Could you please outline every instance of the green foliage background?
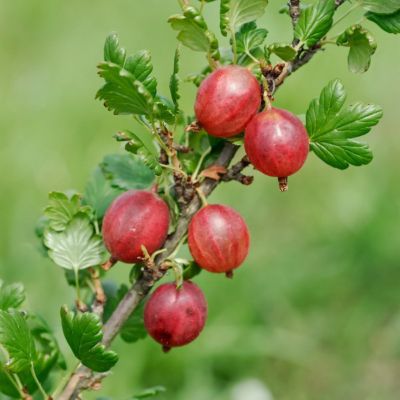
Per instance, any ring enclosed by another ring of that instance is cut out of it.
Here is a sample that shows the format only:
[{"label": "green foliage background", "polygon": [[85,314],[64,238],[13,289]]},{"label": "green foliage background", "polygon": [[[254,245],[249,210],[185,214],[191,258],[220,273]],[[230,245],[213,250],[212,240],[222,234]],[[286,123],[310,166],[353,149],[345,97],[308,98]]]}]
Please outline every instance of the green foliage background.
[{"label": "green foliage background", "polygon": [[[381,32],[378,27],[368,24],[376,35],[379,45],[370,70],[366,74],[357,76],[347,71],[347,50],[333,46],[288,80],[277,96],[276,104],[299,114],[304,113],[309,103],[332,78],[342,78],[351,99],[381,104],[386,112],[383,121],[368,138],[376,158],[371,165],[342,172],[328,167],[311,154],[305,168],[290,180],[290,193],[279,193],[275,180],[256,174],[256,183],[247,189],[234,183],[219,188],[211,200],[232,205],[246,218],[252,234],[252,249],[248,259],[233,281],[204,273],[197,279],[208,297],[210,314],[207,328],[199,339],[191,345],[164,355],[150,338],[129,346],[118,339],[114,347],[121,356],[112,377],[106,380],[102,394],[118,399],[126,398],[148,386],[165,385],[169,391],[160,398],[171,400],[238,399],[232,395],[235,386],[243,380],[257,379],[267,386],[277,400],[340,399],[394,400],[398,398],[400,365],[400,280],[398,218],[400,207],[398,160],[400,141],[398,134],[398,94],[400,89],[398,38]],[[62,271],[39,253],[33,229],[50,190],[80,189],[104,154],[118,151],[111,134],[124,126],[140,133],[141,129],[128,118],[112,116],[93,98],[102,81],[96,77],[96,64],[102,59],[103,40],[110,31],[119,31],[122,43],[132,52],[144,48],[151,50],[160,87],[167,93],[176,40],[165,19],[179,9],[173,0],[56,1],[48,0],[0,1],[0,86],[1,90],[0,145],[0,276],[7,282],[22,281],[27,288],[30,308],[45,316],[57,330],[61,346],[70,354],[61,333],[59,306],[73,300],[73,291],[66,285]],[[270,39],[282,42],[290,40],[291,28],[289,18],[276,12],[286,1],[274,0],[259,25],[270,30]],[[185,49],[182,55],[182,74],[199,70],[204,63],[202,56]],[[182,104],[187,111],[192,108],[195,90],[191,84],[184,84]],[[130,268],[121,264],[110,275],[118,281],[126,280]],[[207,14],[216,29],[218,22],[217,4],[210,4]],[[348,26],[343,22],[337,29],[338,33]]]}]

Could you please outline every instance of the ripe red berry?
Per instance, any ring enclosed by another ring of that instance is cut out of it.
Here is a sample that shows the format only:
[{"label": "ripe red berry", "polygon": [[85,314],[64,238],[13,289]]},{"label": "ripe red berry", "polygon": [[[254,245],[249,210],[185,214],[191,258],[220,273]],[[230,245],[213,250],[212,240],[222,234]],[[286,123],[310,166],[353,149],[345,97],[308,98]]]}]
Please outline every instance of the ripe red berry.
[{"label": "ripe red berry", "polygon": [[169,225],[169,209],[165,202],[152,192],[141,190],[136,191],[132,190],[125,193],[118,197],[110,206],[105,215],[102,228],[104,241],[106,247],[111,254],[113,260],[129,263],[136,263],[143,255],[141,246],[143,245],[150,254],[161,247],[167,236]]},{"label": "ripe red berry", "polygon": [[147,331],[156,341],[163,345],[164,350],[167,351],[171,348],[185,345],[191,342],[198,337],[204,327],[207,316],[207,302],[200,288],[192,282],[184,281],[182,287],[177,289],[175,283],[169,283],[159,286],[154,292],[146,304],[144,311],[144,323]]},{"label": "ripe red berry", "polygon": [[260,107],[261,101],[261,91],[260,86],[257,80],[248,69],[237,66],[227,66],[216,70],[207,77],[202,83],[199,88],[195,105],[195,111],[196,117],[200,125],[211,135],[219,137],[230,137],[242,132],[250,120],[257,112]]},{"label": "ripe red berry", "polygon": [[297,172],[303,165],[309,153],[309,139],[305,128],[300,120],[293,114],[285,110],[273,108],[256,115],[247,126],[245,132],[245,149],[248,157],[256,169],[267,175],[280,178],[280,181],[284,182],[285,178]]},{"label": "ripe red berry", "polygon": [[240,266],[245,259],[248,253],[250,240],[248,229],[244,220],[236,211],[229,207],[221,205],[208,205],[199,211],[192,219],[189,226],[188,235],[188,243],[191,254],[198,265],[204,269],[216,273],[225,273],[229,274],[234,269]]}]

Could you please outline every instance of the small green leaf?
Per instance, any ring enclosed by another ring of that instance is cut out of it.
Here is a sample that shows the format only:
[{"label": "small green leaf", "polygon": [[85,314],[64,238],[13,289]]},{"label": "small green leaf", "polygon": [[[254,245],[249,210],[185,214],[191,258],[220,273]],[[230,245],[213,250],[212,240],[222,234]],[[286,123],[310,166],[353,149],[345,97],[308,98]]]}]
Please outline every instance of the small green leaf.
[{"label": "small green leaf", "polygon": [[222,34],[226,36],[228,32],[235,33],[242,25],[257,19],[263,15],[268,4],[268,0],[221,0],[220,13],[220,26]]},{"label": "small green leaf", "polygon": [[126,143],[125,148],[127,151],[135,155],[135,157],[152,170],[156,175],[161,175],[162,169],[156,157],[151,150],[147,148],[147,147],[139,137],[129,130],[119,132],[116,136],[117,140],[122,140],[123,137]]},{"label": "small green leaf", "polygon": [[294,59],[296,57],[297,53],[296,51],[291,45],[279,43],[274,43],[268,47],[270,53],[273,53],[285,61],[290,61]]},{"label": "small green leaf", "polygon": [[3,281],[0,278],[0,310],[7,311],[10,309],[15,309],[19,307],[23,303],[25,299],[25,290],[22,284],[17,283],[8,285],[5,285]]},{"label": "small green leaf", "polygon": [[111,180],[112,186],[125,190],[136,189],[144,189],[149,187],[153,183],[155,176],[151,169],[140,160],[129,154],[116,154],[112,155],[107,155],[103,160],[101,167],[107,178]]},{"label": "small green leaf", "polygon": [[168,21],[173,29],[179,32],[177,38],[185,46],[195,51],[202,52],[206,52],[212,54],[215,59],[219,59],[218,46],[218,41],[214,34],[208,30],[208,27],[203,17],[195,7],[189,6],[185,6],[183,15],[174,15],[169,18]]},{"label": "small green leaf", "polygon": [[377,45],[375,40],[370,33],[360,25],[353,25],[338,37],[337,44],[341,46],[345,46],[350,48],[348,58],[348,62],[349,70],[354,73],[362,73],[367,71],[371,63],[371,56],[376,52]]},{"label": "small green leaf", "polygon": [[101,238],[93,234],[93,228],[89,221],[84,215],[78,214],[69,224],[64,232],[56,232],[52,230],[45,231],[44,243],[49,250],[48,253],[51,259],[58,265],[63,268],[77,271],[99,265],[103,262],[105,253]]},{"label": "small green leaf", "polygon": [[400,34],[400,10],[391,14],[381,14],[370,12],[365,13],[366,18],[375,23],[383,30],[389,33],[396,34]]},{"label": "small green leaf", "polygon": [[180,51],[178,47],[175,52],[173,71],[173,72],[171,76],[169,85],[172,101],[174,102],[176,109],[179,109],[179,101],[180,97],[179,90],[179,84],[180,80],[178,75],[179,71],[179,67]]},{"label": "small green leaf", "polygon": [[333,18],[335,10],[335,0],[319,0],[310,7],[303,10],[302,11],[295,29],[295,36],[301,43],[305,44],[309,47],[311,47],[327,34],[333,23]]},{"label": "small green leaf", "polygon": [[367,134],[379,121],[383,115],[382,110],[379,106],[356,103],[343,111],[343,107],[346,96],[343,85],[338,79],[329,83],[329,85],[323,89],[319,98],[312,101],[307,112],[306,119],[306,126],[311,141],[310,145],[313,152],[326,163],[336,168],[345,169],[351,165],[358,166],[368,164],[373,158],[371,151],[367,145],[356,142],[351,139]]},{"label": "small green leaf", "polygon": [[390,14],[400,10],[400,0],[361,0],[361,5],[368,11],[369,11],[380,14]]},{"label": "small green leaf", "polygon": [[101,343],[103,337],[102,326],[99,316],[93,313],[82,313],[74,314],[68,311],[67,307],[62,307],[60,313],[64,335],[74,355],[86,366],[96,372],[105,372],[111,369],[118,361],[118,355],[114,352],[106,349]]},{"label": "small green leaf", "polygon": [[34,341],[26,320],[19,311],[13,311],[7,312],[0,309],[0,342],[1,344],[7,352],[9,358],[6,365],[6,368],[13,373],[18,373],[28,369],[35,360],[37,356]]},{"label": "small green leaf", "polygon": [[126,57],[126,50],[119,45],[119,38],[117,33],[113,32],[106,39],[104,47],[104,60],[122,66],[124,65]]},{"label": "small green leaf", "polygon": [[98,65],[99,75],[105,79],[106,83],[97,93],[96,98],[103,100],[106,107],[115,114],[128,114],[151,115],[154,110],[154,100],[152,95],[147,89],[144,84],[135,78],[130,72],[115,64],[103,62]]},{"label": "small green leaf", "polygon": [[265,29],[257,28],[256,22],[252,21],[241,26],[240,30],[236,34],[236,48],[238,53],[250,53],[258,47],[262,46],[269,32]]},{"label": "small green leaf", "polygon": [[123,190],[116,188],[112,186],[110,180],[107,180],[102,171],[100,167],[97,167],[92,175],[85,188],[83,199],[83,203],[88,205],[92,207],[95,212],[96,218],[98,219],[102,219],[107,209],[115,198],[122,194]]},{"label": "small green leaf", "polygon": [[166,389],[162,386],[155,386],[157,387],[149,388],[138,394],[133,397],[132,400],[138,400],[150,398],[158,395],[166,391]]},{"label": "small green leaf", "polygon": [[60,192],[51,192],[49,195],[49,203],[44,212],[45,217],[48,219],[48,225],[52,230],[59,231],[63,231],[76,214],[80,212],[81,213],[86,214],[90,217],[92,211],[90,207],[81,207],[80,195],[76,194],[69,196],[67,194]]}]

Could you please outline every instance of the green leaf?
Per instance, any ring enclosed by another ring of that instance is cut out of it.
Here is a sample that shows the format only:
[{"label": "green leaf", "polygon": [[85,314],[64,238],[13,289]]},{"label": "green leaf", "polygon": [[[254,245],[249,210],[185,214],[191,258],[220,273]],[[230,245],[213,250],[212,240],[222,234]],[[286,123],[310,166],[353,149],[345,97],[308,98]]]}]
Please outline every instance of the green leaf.
[{"label": "green leaf", "polygon": [[342,83],[338,80],[333,80],[328,86],[323,89],[319,98],[312,101],[307,112],[306,119],[306,125],[311,143],[311,150],[326,163],[336,168],[345,169],[351,165],[358,166],[368,164],[372,159],[372,153],[368,146],[357,142],[351,139],[367,134],[379,121],[383,115],[382,110],[379,106],[357,103],[343,110],[346,94]]},{"label": "green leaf", "polygon": [[35,361],[37,355],[33,338],[30,331],[26,320],[20,312],[14,311],[7,312],[0,309],[0,342],[2,346],[7,352],[9,358],[6,365],[6,368],[13,373],[18,373],[29,368],[31,364]]},{"label": "green leaf", "polygon": [[335,10],[335,0],[319,0],[314,5],[302,11],[295,29],[295,38],[309,47],[311,47],[327,34],[333,23],[333,18]]},{"label": "green leaf", "polygon": [[296,51],[291,45],[279,43],[274,43],[268,47],[269,53],[273,53],[285,61],[290,61],[294,59],[296,57],[297,53]]},{"label": "green leaf", "polygon": [[82,313],[74,314],[68,311],[67,307],[62,307],[60,313],[64,335],[74,355],[86,366],[96,372],[105,372],[111,369],[118,361],[118,355],[114,352],[106,349],[101,343],[103,337],[102,326],[99,316],[93,313]]},{"label": "green leaf", "polygon": [[178,47],[175,52],[174,61],[173,72],[171,76],[169,86],[172,100],[175,105],[177,111],[179,108],[179,101],[180,97],[179,90],[179,84],[180,80],[178,75],[179,71],[179,67],[180,51]]},{"label": "green leaf", "polygon": [[7,285],[0,279],[0,310],[8,311],[10,309],[15,309],[19,307],[23,303],[25,299],[25,290],[22,284],[18,283]]},{"label": "green leaf", "polygon": [[383,30],[389,33],[398,34],[400,33],[400,10],[396,12],[391,14],[379,14],[371,12],[366,12],[366,18],[375,23]]},{"label": "green leaf", "polygon": [[348,58],[348,66],[350,71],[354,73],[361,73],[365,72],[369,69],[371,62],[371,56],[376,52],[377,45],[375,40],[370,33],[360,25],[353,25],[340,35],[337,40],[337,45],[350,47]]},{"label": "green leaf", "polygon": [[368,11],[374,12],[380,14],[390,14],[400,10],[400,0],[361,0],[361,5]]},{"label": "green leaf", "polygon": [[151,75],[153,68],[149,51],[143,50],[138,52],[132,56],[126,56],[126,51],[119,46],[118,36],[114,33],[107,37],[105,44],[104,53],[105,62],[100,63],[98,67],[100,76],[107,82],[98,92],[96,97],[105,101],[105,106],[116,114],[127,114],[152,115],[154,108],[154,101],[157,91],[157,80]]},{"label": "green leaf", "polygon": [[119,45],[119,38],[117,33],[113,32],[106,39],[104,47],[104,60],[122,66],[124,65],[126,57],[126,50]]},{"label": "green leaf", "polygon": [[70,196],[61,192],[51,192],[49,195],[49,203],[44,212],[45,217],[48,219],[48,226],[53,230],[62,232],[77,213],[81,213],[86,214],[90,217],[92,211],[90,207],[82,207],[80,196],[79,194],[74,194]]},{"label": "green leaf", "polygon": [[254,50],[260,47],[264,42],[269,32],[265,29],[257,28],[256,22],[252,21],[241,26],[240,30],[236,34],[236,48],[238,53],[250,53]]},{"label": "green leaf", "polygon": [[153,171],[140,160],[129,154],[116,154],[112,155],[107,155],[102,162],[101,167],[107,178],[111,180],[112,186],[125,190],[136,189],[144,189],[149,187],[153,182],[155,177]]},{"label": "green leaf", "polygon": [[49,251],[48,253],[51,259],[58,265],[63,268],[76,271],[99,265],[103,262],[105,253],[102,241],[100,237],[94,235],[93,228],[89,221],[84,215],[78,214],[69,224],[64,232],[56,232],[50,229],[45,233],[44,242]]},{"label": "green leaf", "polygon": [[100,167],[97,167],[92,175],[85,188],[83,199],[84,204],[91,206],[95,212],[96,218],[98,219],[102,219],[107,209],[115,198],[122,194],[123,190],[116,188],[112,186],[110,180],[107,180],[102,171]]},{"label": "green leaf", "polygon": [[229,32],[235,33],[240,27],[242,25],[257,19],[263,15],[268,4],[268,0],[221,0],[220,13],[220,24],[221,32],[225,37]]},{"label": "green leaf", "polygon": [[209,29],[203,17],[195,7],[189,6],[185,6],[183,15],[174,15],[169,18],[168,21],[173,29],[179,32],[177,38],[185,46],[195,51],[210,53],[214,59],[219,59],[219,54],[218,49],[219,47],[217,38]]},{"label": "green leaf", "polygon": [[97,93],[96,98],[103,100],[106,107],[115,114],[127,114],[152,115],[154,108],[154,100],[152,95],[148,90],[143,83],[138,80],[130,72],[118,65],[104,62],[98,65],[99,75],[105,79],[106,83]]},{"label": "green leaf", "polygon": [[149,388],[138,394],[133,397],[132,400],[138,400],[145,399],[156,396],[166,391],[166,389],[162,386],[155,386],[157,387]]},{"label": "green leaf", "polygon": [[129,152],[135,155],[135,157],[152,170],[156,175],[161,175],[162,169],[156,157],[151,150],[147,148],[147,147],[139,137],[129,130],[121,131],[116,134],[117,140],[126,142],[125,149]]}]

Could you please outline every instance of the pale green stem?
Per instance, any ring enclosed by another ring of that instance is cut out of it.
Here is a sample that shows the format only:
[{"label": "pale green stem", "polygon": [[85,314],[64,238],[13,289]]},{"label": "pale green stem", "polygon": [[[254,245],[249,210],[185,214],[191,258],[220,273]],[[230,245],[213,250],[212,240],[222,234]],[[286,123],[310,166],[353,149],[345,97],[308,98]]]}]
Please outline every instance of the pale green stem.
[{"label": "pale green stem", "polygon": [[205,159],[210,153],[212,149],[210,146],[201,156],[199,161],[193,174],[192,175],[192,180],[194,181],[196,180],[199,173],[202,165]]},{"label": "pale green stem", "polygon": [[38,388],[42,395],[45,400],[49,399],[50,396],[48,395],[42,386],[36,374],[33,363],[31,363],[31,373],[34,380]]}]

